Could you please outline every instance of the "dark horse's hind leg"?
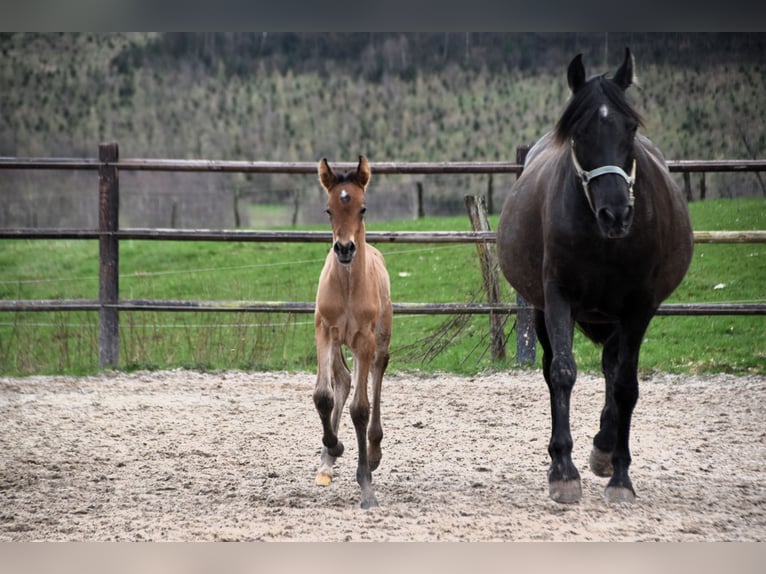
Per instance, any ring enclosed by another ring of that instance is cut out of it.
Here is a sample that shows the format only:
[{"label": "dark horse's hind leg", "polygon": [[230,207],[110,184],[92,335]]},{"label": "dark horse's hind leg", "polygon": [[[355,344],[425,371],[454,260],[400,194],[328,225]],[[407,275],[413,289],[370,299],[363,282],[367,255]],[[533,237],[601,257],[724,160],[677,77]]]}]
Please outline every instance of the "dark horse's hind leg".
[{"label": "dark horse's hind leg", "polygon": [[[611,334],[602,333],[604,348],[602,359],[602,366],[606,382],[605,404],[601,414],[600,430],[594,438],[590,462],[591,469],[598,475],[611,477],[605,491],[605,498],[611,502],[632,502],[636,497],[628,472],[631,461],[629,438],[632,413],[638,398],[638,360],[641,343],[651,316],[639,315],[624,321],[614,327]],[[593,328],[584,327],[584,331],[590,336],[594,334]],[[598,338],[592,337],[599,342]]]},{"label": "dark horse's hind leg", "polygon": [[555,324],[557,341],[556,349],[552,344],[545,313],[539,310],[535,310],[535,322],[537,335],[543,349],[543,373],[550,392],[552,433],[548,448],[551,459],[551,465],[548,472],[549,490],[550,499],[563,503],[571,503],[578,502],[582,495],[580,475],[571,458],[573,442],[571,436],[569,421],[569,410],[571,393],[576,377],[576,367],[571,352],[573,323]]},{"label": "dark horse's hind leg", "polygon": [[611,477],[613,473],[612,456],[617,441],[616,426],[616,407],[614,403],[614,382],[617,375],[619,340],[617,332],[617,325],[613,323],[580,323],[580,327],[586,336],[594,342],[603,345],[602,360],[602,370],[605,380],[605,399],[600,418],[600,431],[595,435],[589,462],[592,472],[601,477]]}]

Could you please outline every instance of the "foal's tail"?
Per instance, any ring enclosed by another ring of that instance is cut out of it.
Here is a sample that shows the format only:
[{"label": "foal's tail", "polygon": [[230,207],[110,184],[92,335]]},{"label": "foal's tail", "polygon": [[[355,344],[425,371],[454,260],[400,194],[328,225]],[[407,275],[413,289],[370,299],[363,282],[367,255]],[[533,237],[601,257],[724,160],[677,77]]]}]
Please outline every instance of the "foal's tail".
[{"label": "foal's tail", "polygon": [[337,370],[336,375],[346,376],[350,375],[350,370],[348,365],[344,354],[342,351],[342,347],[339,347],[334,351],[335,355],[333,359],[333,365],[337,365]]}]

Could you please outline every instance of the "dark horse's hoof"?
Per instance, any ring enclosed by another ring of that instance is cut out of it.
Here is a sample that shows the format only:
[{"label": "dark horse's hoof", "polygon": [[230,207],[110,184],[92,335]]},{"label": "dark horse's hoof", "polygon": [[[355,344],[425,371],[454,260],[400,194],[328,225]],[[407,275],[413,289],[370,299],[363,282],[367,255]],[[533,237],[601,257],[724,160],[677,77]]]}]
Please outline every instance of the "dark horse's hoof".
[{"label": "dark horse's hoof", "polygon": [[631,503],[635,502],[636,496],[632,488],[621,486],[607,486],[604,495],[607,502],[612,503]]},{"label": "dark horse's hoof", "polygon": [[579,502],[582,496],[582,491],[580,479],[575,479],[571,480],[561,480],[551,481],[549,484],[549,495],[552,500],[559,503],[575,503]]},{"label": "dark horse's hoof", "polygon": [[606,452],[599,449],[594,446],[591,452],[589,462],[590,467],[593,473],[600,477],[611,477],[613,473],[613,469],[611,460],[612,456],[610,452]]},{"label": "dark horse's hoof", "polygon": [[376,497],[373,495],[363,498],[360,505],[362,509],[367,509],[371,508],[378,507],[378,503]]}]

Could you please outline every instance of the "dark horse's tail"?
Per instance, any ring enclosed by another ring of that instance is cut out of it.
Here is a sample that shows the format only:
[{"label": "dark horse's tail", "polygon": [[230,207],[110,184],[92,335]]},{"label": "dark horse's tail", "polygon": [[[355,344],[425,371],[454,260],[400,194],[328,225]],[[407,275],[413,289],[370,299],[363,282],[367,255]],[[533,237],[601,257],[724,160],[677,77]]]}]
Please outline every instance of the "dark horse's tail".
[{"label": "dark horse's tail", "polygon": [[615,324],[611,323],[590,323],[578,322],[577,326],[590,340],[599,345],[603,345],[612,336],[615,331]]}]

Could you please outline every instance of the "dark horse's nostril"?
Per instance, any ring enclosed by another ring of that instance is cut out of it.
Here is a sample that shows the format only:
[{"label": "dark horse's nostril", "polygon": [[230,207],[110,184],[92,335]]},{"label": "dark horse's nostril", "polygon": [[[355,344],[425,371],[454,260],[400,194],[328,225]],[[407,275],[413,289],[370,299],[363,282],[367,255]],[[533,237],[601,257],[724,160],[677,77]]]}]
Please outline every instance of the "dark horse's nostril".
[{"label": "dark horse's nostril", "polygon": [[606,207],[599,209],[598,216],[599,220],[602,224],[610,226],[629,226],[632,219],[633,211],[633,206],[626,206],[615,214],[612,210]]},{"label": "dark horse's nostril", "polygon": [[615,217],[613,213],[610,209],[605,207],[600,209],[598,213],[598,217],[601,222],[607,224],[611,224],[615,221]]},{"label": "dark horse's nostril", "polygon": [[615,238],[624,237],[627,233],[631,225],[632,221],[633,210],[632,206],[627,206],[614,211],[606,207],[599,209],[598,214],[599,225],[609,238]]}]

